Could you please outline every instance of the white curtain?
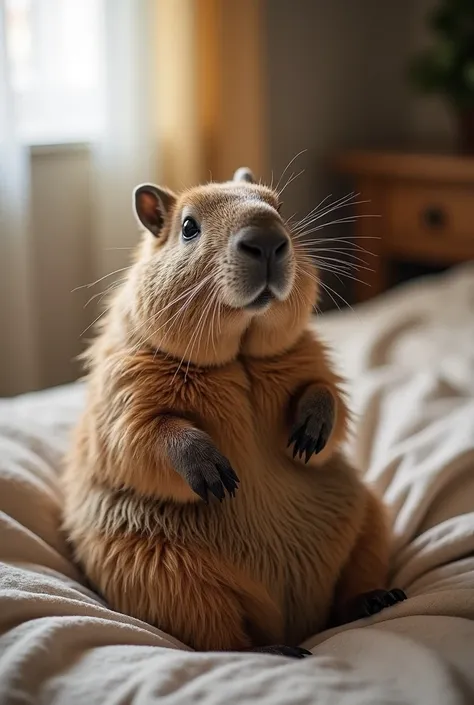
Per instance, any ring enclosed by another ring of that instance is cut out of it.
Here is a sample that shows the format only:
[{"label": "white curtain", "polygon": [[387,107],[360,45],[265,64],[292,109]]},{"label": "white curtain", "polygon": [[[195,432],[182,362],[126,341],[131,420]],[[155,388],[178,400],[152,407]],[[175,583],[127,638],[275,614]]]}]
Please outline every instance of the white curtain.
[{"label": "white curtain", "polygon": [[127,249],[137,242],[137,229],[131,209],[133,187],[142,181],[156,181],[158,170],[157,139],[157,89],[155,47],[158,22],[156,0],[102,0],[103,6],[103,70],[104,127],[100,141],[95,146],[95,174],[94,197],[95,201],[94,242],[95,274],[100,277],[124,266],[128,263]]},{"label": "white curtain", "polygon": [[32,251],[29,224],[29,175],[28,156],[20,142],[16,127],[18,123],[10,76],[6,46],[5,1],[0,0],[0,393],[6,395],[35,388],[39,381],[39,364],[36,345],[37,340],[36,327],[38,322],[34,304]]},{"label": "white curtain", "polygon": [[[89,251],[90,270],[85,281],[71,279],[70,287],[62,289],[58,296],[68,296],[75,286],[89,282],[127,265],[131,247],[136,243],[138,235],[132,212],[132,189],[138,182],[157,179],[156,73],[155,43],[157,0],[98,0],[101,20],[99,70],[101,78],[100,105],[103,119],[98,139],[91,139],[92,183],[90,198],[91,231],[82,246]],[[31,171],[30,150],[22,145],[18,128],[19,119],[6,48],[6,0],[0,0],[0,396],[14,394],[44,386],[46,380],[51,384],[51,368],[45,375],[45,361],[40,357],[46,346],[61,346],[61,336],[71,335],[71,324],[65,321],[63,332],[59,321],[54,321],[54,335],[44,340],[51,311],[41,309],[42,296],[37,296],[38,279],[45,280],[45,271],[38,278],[37,264],[32,253],[42,234],[32,227],[29,195]],[[83,319],[77,322],[77,346],[73,348],[74,354],[80,352],[82,345],[79,336],[83,326]],[[31,0],[33,10],[44,9],[43,0]],[[49,299],[55,290],[53,271]],[[48,260],[48,253],[42,252],[42,263]],[[61,63],[59,55],[48,58]],[[62,347],[71,352],[71,343]],[[49,0],[49,7],[54,9],[54,2]],[[81,53],[80,40],[76,52]],[[43,21],[42,30],[49,25]]]}]

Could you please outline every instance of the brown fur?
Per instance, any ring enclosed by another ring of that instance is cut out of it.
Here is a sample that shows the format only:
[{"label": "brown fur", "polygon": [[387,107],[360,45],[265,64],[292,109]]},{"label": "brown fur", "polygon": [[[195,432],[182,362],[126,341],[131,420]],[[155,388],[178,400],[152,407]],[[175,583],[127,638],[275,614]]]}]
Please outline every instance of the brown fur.
[{"label": "brown fur", "polygon": [[[387,571],[387,536],[382,509],[339,450],[347,432],[347,412],[338,377],[333,373],[326,347],[306,327],[317,296],[317,274],[295,239],[287,275],[292,282],[288,296],[258,314],[233,305],[231,285],[238,275],[225,250],[232,233],[250,223],[282,221],[276,211],[277,195],[263,186],[229,183],[203,186],[169,198],[171,204],[158,239],[146,233],[122,289],[113,297],[96,340],[88,350],[88,398],[64,474],[65,524],[78,561],[112,607],[151,622],[197,649],[240,649],[273,642],[298,643],[325,626],[336,594],[338,614],[358,592],[384,587]],[[235,498],[204,504],[172,467],[168,452],[190,428],[208,434],[220,452],[229,459],[241,482]],[[306,464],[292,456],[286,447],[296,400],[312,385],[329,388],[337,401],[336,425],[326,447]],[[183,211],[197,213],[207,231],[190,251],[179,245],[179,235]]]}]

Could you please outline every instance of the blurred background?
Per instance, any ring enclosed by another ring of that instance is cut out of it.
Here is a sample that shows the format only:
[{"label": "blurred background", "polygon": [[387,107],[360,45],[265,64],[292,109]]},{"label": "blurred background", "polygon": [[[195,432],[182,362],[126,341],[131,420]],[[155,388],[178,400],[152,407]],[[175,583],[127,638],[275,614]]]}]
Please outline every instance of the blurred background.
[{"label": "blurred background", "polygon": [[[131,209],[131,190],[137,183],[150,180],[178,189],[206,179],[227,179],[243,163],[264,180],[276,182],[283,174],[285,214],[301,217],[324,200],[315,227],[328,223],[324,230],[321,263],[326,288],[321,306],[326,309],[374,296],[404,279],[474,257],[474,161],[470,156],[474,141],[474,3],[470,0],[435,2],[428,0],[293,0],[0,0],[0,395],[9,395],[75,380],[80,369],[76,361],[98,313],[102,294],[119,280],[138,236]],[[334,211],[331,205],[349,194],[345,207]]]}]

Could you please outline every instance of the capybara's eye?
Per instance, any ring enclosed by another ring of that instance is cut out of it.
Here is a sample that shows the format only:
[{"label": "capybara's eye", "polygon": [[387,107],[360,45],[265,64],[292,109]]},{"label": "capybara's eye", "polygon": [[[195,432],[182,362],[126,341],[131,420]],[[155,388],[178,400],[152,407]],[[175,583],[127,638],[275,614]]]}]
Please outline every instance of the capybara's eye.
[{"label": "capybara's eye", "polygon": [[191,217],[187,217],[184,221],[182,227],[182,234],[183,240],[187,241],[191,240],[195,238],[199,235],[201,231],[199,226],[195,220]]}]

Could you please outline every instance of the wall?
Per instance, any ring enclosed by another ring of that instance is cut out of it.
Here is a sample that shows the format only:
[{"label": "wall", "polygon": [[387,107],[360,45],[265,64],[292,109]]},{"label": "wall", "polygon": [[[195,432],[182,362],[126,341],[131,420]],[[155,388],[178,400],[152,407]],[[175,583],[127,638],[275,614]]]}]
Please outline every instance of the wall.
[{"label": "wall", "polygon": [[31,154],[32,184],[32,220],[36,245],[34,256],[36,277],[34,287],[38,316],[40,373],[41,385],[45,387],[59,384],[69,381],[78,375],[79,367],[75,358],[82,349],[81,332],[89,325],[91,312],[83,308],[92,293],[85,289],[72,290],[91,281],[90,239],[91,207],[91,174],[89,153],[86,147],[35,148]]},{"label": "wall", "polygon": [[407,85],[406,68],[408,59],[426,38],[424,26],[425,15],[434,0],[401,0],[397,2],[330,0],[266,0],[268,101],[270,162],[277,175],[301,148],[307,151],[294,166],[307,170],[291,190],[291,205],[304,210],[313,206],[317,197],[326,194],[330,179],[327,162],[333,151],[349,147],[449,147],[452,141],[452,124],[442,102],[418,98]]}]

